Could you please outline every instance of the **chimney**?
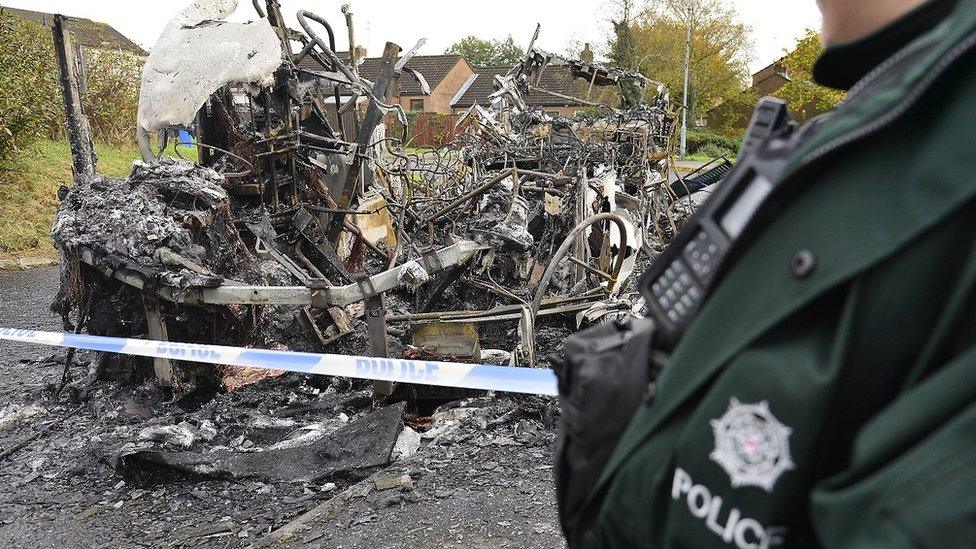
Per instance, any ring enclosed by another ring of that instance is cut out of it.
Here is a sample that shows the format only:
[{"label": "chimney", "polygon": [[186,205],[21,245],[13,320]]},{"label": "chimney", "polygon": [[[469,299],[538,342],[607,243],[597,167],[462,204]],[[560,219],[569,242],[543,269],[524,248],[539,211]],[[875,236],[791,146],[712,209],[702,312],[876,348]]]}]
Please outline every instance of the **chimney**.
[{"label": "chimney", "polygon": [[587,62],[592,63],[594,59],[594,54],[591,48],[590,43],[586,42],[584,47],[580,55],[580,59]]}]

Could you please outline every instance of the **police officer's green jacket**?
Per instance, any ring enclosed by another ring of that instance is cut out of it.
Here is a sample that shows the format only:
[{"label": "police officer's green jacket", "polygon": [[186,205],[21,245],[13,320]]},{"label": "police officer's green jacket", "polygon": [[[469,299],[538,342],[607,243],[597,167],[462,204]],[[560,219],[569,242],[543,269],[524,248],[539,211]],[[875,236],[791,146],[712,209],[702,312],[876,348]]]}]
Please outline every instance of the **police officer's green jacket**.
[{"label": "police officer's green jacket", "polygon": [[739,254],[658,381],[655,397],[636,413],[585,508],[583,547],[976,547],[976,0],[961,0],[951,16],[866,77],[837,111],[815,122],[768,203],[757,214],[753,237]]}]

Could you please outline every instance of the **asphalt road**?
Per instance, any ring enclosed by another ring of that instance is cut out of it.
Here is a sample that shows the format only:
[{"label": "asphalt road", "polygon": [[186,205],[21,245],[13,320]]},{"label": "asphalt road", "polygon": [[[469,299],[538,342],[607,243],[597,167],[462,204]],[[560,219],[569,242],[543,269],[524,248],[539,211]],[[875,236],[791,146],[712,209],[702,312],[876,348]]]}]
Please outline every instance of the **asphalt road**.
[{"label": "asphalt road", "polygon": [[[49,307],[59,287],[59,267],[46,267],[20,271],[0,271],[0,327],[54,331],[62,331],[61,318],[51,312]],[[37,389],[41,380],[36,371],[24,366],[20,360],[47,358],[58,351],[55,349],[14,342],[0,341],[0,376],[0,403],[4,403],[12,396],[25,394],[25,390]]]},{"label": "asphalt road", "polygon": [[[116,467],[117,452],[147,426],[172,425],[196,415],[211,413],[222,429],[237,429],[263,414],[291,406],[314,409],[321,396],[306,387],[273,382],[222,395],[191,414],[156,389],[153,381],[100,381],[82,394],[53,393],[61,378],[64,350],[0,342],[0,453],[27,442],[7,459],[0,458],[0,547],[61,549],[99,547],[241,547],[271,543],[296,547],[391,548],[439,547],[450,548],[524,547],[562,549],[565,545],[558,528],[552,479],[553,402],[488,399],[461,413],[450,411],[442,422],[446,433],[427,437],[416,456],[375,472],[365,480],[337,478],[313,484],[229,479],[185,480],[145,485],[123,476]],[[58,267],[0,273],[0,327],[61,331],[61,320],[48,309],[58,287]],[[377,480],[405,475],[411,479],[407,485],[379,490]],[[74,368],[75,379],[83,378],[90,355],[79,353],[82,364]],[[302,417],[305,423],[335,420],[324,412]]]}]

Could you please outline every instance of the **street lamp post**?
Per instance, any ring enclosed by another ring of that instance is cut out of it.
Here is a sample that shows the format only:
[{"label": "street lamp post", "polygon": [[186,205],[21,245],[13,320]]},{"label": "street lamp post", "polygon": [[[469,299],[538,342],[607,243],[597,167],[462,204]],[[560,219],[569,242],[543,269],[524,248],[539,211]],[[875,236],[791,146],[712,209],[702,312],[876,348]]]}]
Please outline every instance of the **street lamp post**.
[{"label": "street lamp post", "polygon": [[680,142],[680,156],[681,160],[686,160],[687,134],[687,122],[689,91],[690,67],[691,46],[692,32],[692,6],[689,5],[687,11],[686,40],[684,74],[684,84],[683,99],[682,120]]}]

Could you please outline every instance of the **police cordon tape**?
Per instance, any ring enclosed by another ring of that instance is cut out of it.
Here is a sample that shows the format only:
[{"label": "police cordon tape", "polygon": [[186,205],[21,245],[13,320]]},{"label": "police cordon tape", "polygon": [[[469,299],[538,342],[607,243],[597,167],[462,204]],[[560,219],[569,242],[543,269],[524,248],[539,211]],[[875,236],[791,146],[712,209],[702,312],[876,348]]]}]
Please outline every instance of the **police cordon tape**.
[{"label": "police cordon tape", "polygon": [[450,362],[420,361],[272,350],[122,338],[4,328],[0,328],[0,340],[3,340],[148,357],[302,373],[457,388],[557,396],[557,381],[552,369],[467,364]]}]

